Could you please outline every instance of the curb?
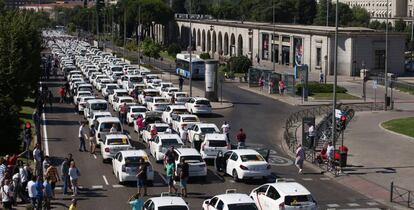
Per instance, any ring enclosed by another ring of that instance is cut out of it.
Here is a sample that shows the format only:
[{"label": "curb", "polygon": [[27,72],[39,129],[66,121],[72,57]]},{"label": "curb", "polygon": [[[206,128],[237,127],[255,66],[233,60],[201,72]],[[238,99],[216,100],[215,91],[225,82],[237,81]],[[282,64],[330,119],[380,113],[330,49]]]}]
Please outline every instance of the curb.
[{"label": "curb", "polygon": [[[390,121],[390,120],[388,120],[386,121],[380,122],[378,125],[383,131],[399,136],[408,140],[414,141],[414,138],[403,134],[392,131],[387,129],[382,126],[382,123]],[[400,118],[395,118],[395,119],[399,119]],[[393,120],[392,118],[391,121],[392,120]]]},{"label": "curb", "polygon": [[214,110],[220,110],[232,108],[234,107],[234,104],[233,103],[229,103],[229,105],[227,106],[221,107],[211,108]]}]

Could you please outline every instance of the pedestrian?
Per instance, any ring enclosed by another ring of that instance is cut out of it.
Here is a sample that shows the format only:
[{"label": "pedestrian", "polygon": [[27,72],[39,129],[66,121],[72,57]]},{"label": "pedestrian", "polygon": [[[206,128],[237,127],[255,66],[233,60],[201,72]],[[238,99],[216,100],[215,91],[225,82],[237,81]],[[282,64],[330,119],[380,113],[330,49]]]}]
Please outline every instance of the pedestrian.
[{"label": "pedestrian", "polygon": [[154,140],[155,138],[158,134],[157,129],[155,124],[154,123],[151,127],[150,132],[151,140]]},{"label": "pedestrian", "polygon": [[296,151],[296,155],[295,164],[298,169],[299,169],[298,173],[301,174],[302,174],[303,169],[303,165],[305,158],[305,152],[301,144],[298,144],[297,147]]},{"label": "pedestrian", "polygon": [[21,195],[24,195],[24,202],[27,202],[28,199],[27,198],[26,188],[29,180],[29,167],[24,165],[23,161],[19,160],[18,163],[18,168],[20,180],[21,186]]},{"label": "pedestrian", "polygon": [[273,93],[274,84],[273,80],[269,80],[269,86],[268,93],[271,94]]},{"label": "pedestrian", "polygon": [[124,103],[124,104],[120,106],[119,111],[119,115],[121,123],[124,124],[126,123],[126,115],[128,110],[127,110],[128,108],[126,103]]},{"label": "pedestrian", "polygon": [[34,149],[33,152],[33,156],[35,167],[35,174],[36,176],[41,175],[42,175],[42,153],[40,149],[40,145],[38,144],[36,144]]},{"label": "pedestrian", "polygon": [[308,129],[309,145],[309,149],[312,149],[313,150],[315,145],[314,144],[315,137],[316,135],[315,126],[311,123],[308,124]]},{"label": "pedestrian", "polygon": [[116,124],[112,124],[112,126],[110,130],[110,134],[111,132],[113,134],[118,132],[118,129]]},{"label": "pedestrian", "polygon": [[31,124],[29,121],[26,121],[24,130],[24,134],[23,147],[25,150],[29,150],[28,149],[31,144],[32,139]]},{"label": "pedestrian", "polygon": [[64,87],[63,85],[65,92],[65,96],[63,97],[67,98],[71,96],[70,91],[70,86],[69,81],[66,81]]},{"label": "pedestrian", "polygon": [[174,147],[172,144],[169,149],[167,151],[164,156],[164,161],[168,163],[174,163],[175,159]]},{"label": "pedestrian", "polygon": [[264,81],[262,77],[260,77],[258,83],[260,92],[261,91],[263,91],[264,83]]},{"label": "pedestrian", "polygon": [[284,81],[283,80],[279,80],[279,92],[280,96],[283,96],[284,95],[285,85]]},{"label": "pedestrian", "polygon": [[44,182],[43,181],[44,192],[44,196],[43,209],[50,210],[51,208],[51,201],[53,198],[53,193],[52,186],[50,182],[51,182],[51,178],[49,177],[48,176]]},{"label": "pedestrian", "polygon": [[5,175],[5,174],[7,170],[6,160],[2,158],[0,158],[0,182],[4,179]]},{"label": "pedestrian", "polygon": [[20,179],[20,175],[18,171],[19,170],[15,170],[14,169],[13,174],[11,181],[11,190],[13,191],[12,198],[12,205],[16,206],[17,204],[17,198],[19,195],[23,203],[25,198],[20,195],[21,187]]},{"label": "pedestrian", "polygon": [[256,54],[256,60],[258,65],[260,65],[260,58],[259,54]]},{"label": "pedestrian", "polygon": [[321,69],[319,76],[319,81],[320,83],[324,83],[324,74]]},{"label": "pedestrian", "polygon": [[51,186],[54,195],[55,186],[56,188],[56,183],[60,181],[60,179],[57,168],[52,164],[50,164],[48,168],[46,170],[45,177],[48,178],[49,178]]},{"label": "pedestrian", "polygon": [[183,124],[180,130],[179,128],[179,131],[180,137],[184,144],[186,144],[186,143],[188,139],[188,132],[185,126]]},{"label": "pedestrian", "polygon": [[44,195],[43,189],[44,190],[43,184],[43,180],[41,175],[38,175],[35,183],[36,199],[36,210],[41,210],[42,208],[42,206]]},{"label": "pedestrian", "polygon": [[132,210],[140,210],[142,209],[144,204],[143,200],[139,199],[140,197],[140,193],[137,193],[135,194],[129,198],[128,203],[132,206]]},{"label": "pedestrian", "polygon": [[227,137],[227,142],[230,143],[230,133],[229,135],[230,131],[230,126],[227,121],[224,121],[222,126],[221,127],[222,133],[226,135]]},{"label": "pedestrian", "polygon": [[77,210],[77,199],[72,199],[71,201],[71,205],[69,206],[69,210]]},{"label": "pedestrian", "polygon": [[142,157],[139,161],[139,166],[137,172],[137,180],[138,194],[141,194],[142,188],[144,192],[144,196],[147,196],[147,164],[143,158]]},{"label": "pedestrian", "polygon": [[90,148],[90,152],[91,154],[95,154],[96,150],[96,141],[95,136],[96,134],[95,125],[92,124],[90,127],[89,132],[89,138]]},{"label": "pedestrian", "polygon": [[61,165],[61,171],[63,183],[63,193],[64,195],[68,193],[68,191],[67,191],[70,185],[69,170],[69,159],[67,158],[65,158]]},{"label": "pedestrian", "polygon": [[78,135],[80,143],[79,146],[79,151],[81,152],[85,151],[86,153],[87,149],[86,151],[85,139],[87,139],[88,138],[86,128],[86,124],[87,124],[85,120],[84,122],[82,122],[80,127],[79,128],[79,133]]},{"label": "pedestrian", "polygon": [[240,128],[238,134],[237,133],[236,138],[238,142],[238,149],[244,148],[245,147],[246,135],[243,130],[244,129]]},{"label": "pedestrian", "polygon": [[183,90],[183,86],[184,80],[182,76],[180,76],[179,79],[179,89],[181,93]]},{"label": "pedestrian", "polygon": [[174,162],[167,162],[165,167],[166,169],[166,176],[168,184],[169,190],[170,195],[174,189],[174,193],[177,193],[177,189],[174,185],[175,166]]},{"label": "pedestrian", "polygon": [[138,128],[138,135],[140,139],[141,137],[141,132],[144,128],[144,119],[142,115],[140,114],[139,114],[136,121],[136,124]]},{"label": "pedestrian", "polygon": [[72,187],[73,194],[72,195],[73,197],[78,195],[78,179],[80,175],[80,171],[79,170],[76,166],[74,161],[73,160],[70,164],[70,167],[68,171],[68,175],[69,175]]},{"label": "pedestrian", "polygon": [[170,102],[172,103],[170,104],[175,104],[176,100],[175,96],[176,95],[172,94]]},{"label": "pedestrian", "polygon": [[326,155],[327,155],[328,163],[328,171],[330,171],[334,169],[334,156],[335,150],[333,144],[332,146],[332,142],[329,142],[328,145]]},{"label": "pedestrian", "polygon": [[180,182],[181,193],[182,197],[187,197],[187,186],[189,174],[189,164],[183,159],[180,160],[181,165],[181,169],[179,174]]},{"label": "pedestrian", "polygon": [[48,169],[50,165],[50,161],[49,156],[45,156],[43,161],[42,164],[42,170],[44,177],[45,178],[46,178],[46,174],[47,170]]},{"label": "pedestrian", "polygon": [[28,194],[30,201],[32,209],[36,209],[37,204],[36,199],[37,195],[36,186],[36,177],[34,176],[32,176],[32,179],[28,182],[27,187]]},{"label": "pedestrian", "polygon": [[8,210],[12,210],[13,198],[12,199],[13,195],[12,187],[10,181],[11,180],[5,180],[3,185],[2,185],[0,189],[1,191],[0,196],[1,194],[1,199],[3,206],[4,209]]},{"label": "pedestrian", "polygon": [[169,122],[168,127],[165,131],[164,133],[167,134],[172,134],[172,130],[173,132],[172,127],[172,123],[170,123]]},{"label": "pedestrian", "polygon": [[52,110],[53,109],[52,105],[53,106],[54,97],[51,91],[49,90],[47,94],[47,99],[49,103],[50,109]]},{"label": "pedestrian", "polygon": [[65,100],[67,93],[67,91],[66,91],[64,86],[61,86],[58,91],[60,96],[60,103],[63,103],[67,100]]}]

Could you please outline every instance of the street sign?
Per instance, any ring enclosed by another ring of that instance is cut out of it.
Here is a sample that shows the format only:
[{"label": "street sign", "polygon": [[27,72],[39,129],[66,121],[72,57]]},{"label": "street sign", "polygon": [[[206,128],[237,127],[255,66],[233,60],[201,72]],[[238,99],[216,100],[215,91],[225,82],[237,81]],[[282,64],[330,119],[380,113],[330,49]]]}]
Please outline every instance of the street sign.
[{"label": "street sign", "polygon": [[376,79],[375,81],[374,79],[373,84],[373,89],[377,89],[377,84],[378,84]]}]

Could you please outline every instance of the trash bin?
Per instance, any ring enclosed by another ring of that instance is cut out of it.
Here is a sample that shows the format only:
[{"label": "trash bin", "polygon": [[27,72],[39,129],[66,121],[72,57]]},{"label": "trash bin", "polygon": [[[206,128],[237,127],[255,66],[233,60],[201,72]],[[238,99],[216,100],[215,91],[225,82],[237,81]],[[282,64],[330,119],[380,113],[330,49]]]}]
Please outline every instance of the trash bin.
[{"label": "trash bin", "polygon": [[346,167],[347,165],[347,152],[343,151],[340,151],[340,167]]}]

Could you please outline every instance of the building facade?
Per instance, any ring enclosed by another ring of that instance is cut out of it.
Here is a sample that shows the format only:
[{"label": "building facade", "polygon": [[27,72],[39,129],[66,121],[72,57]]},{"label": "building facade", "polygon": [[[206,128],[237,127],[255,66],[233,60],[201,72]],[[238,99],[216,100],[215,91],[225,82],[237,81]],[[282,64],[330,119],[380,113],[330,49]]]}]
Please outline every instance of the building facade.
[{"label": "building facade", "polygon": [[[190,30],[192,34],[192,48],[199,53],[206,52],[216,59],[223,59],[238,55],[244,55],[250,58],[254,65],[265,65],[270,66],[274,64],[278,67],[289,69],[293,72],[294,66],[304,64],[309,66],[310,71],[317,72],[321,71],[328,75],[333,74],[334,55],[335,27],[291,25],[272,25],[268,23],[228,21],[226,20],[204,19],[192,20],[190,29],[190,19],[176,16],[178,37],[183,47],[189,46]],[[338,75],[357,75],[360,68],[366,68],[374,72],[382,72],[385,68],[385,34],[366,28],[340,28],[339,32],[338,63]],[[389,33],[389,71],[400,75],[404,70],[405,35],[398,33]],[[156,30],[155,39],[161,42],[165,39],[163,30]]]}]

